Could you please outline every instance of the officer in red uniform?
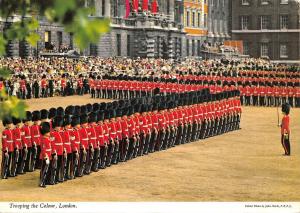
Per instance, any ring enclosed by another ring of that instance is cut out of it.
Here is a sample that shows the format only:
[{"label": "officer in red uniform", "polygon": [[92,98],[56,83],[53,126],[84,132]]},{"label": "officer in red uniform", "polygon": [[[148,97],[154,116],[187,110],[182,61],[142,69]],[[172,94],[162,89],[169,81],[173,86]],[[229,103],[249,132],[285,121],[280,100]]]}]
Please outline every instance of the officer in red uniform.
[{"label": "officer in red uniform", "polygon": [[101,76],[97,76],[97,80],[95,82],[96,92],[96,96],[97,98],[101,98]]},{"label": "officer in red uniform", "polygon": [[50,127],[49,123],[45,122],[44,121],[41,125],[41,130],[40,130],[42,135],[41,140],[41,152],[39,157],[42,162],[42,164],[40,172],[40,181],[39,186],[41,187],[45,187],[47,186],[45,185],[49,183],[49,179],[47,179],[50,175],[50,166],[52,159],[52,150],[50,138]]},{"label": "officer in red uniform", "polygon": [[63,174],[64,180],[70,180],[72,176],[71,172],[72,162],[73,162],[72,157],[73,155],[72,150],[71,139],[73,131],[71,124],[72,120],[70,115],[65,115],[64,118],[63,124],[64,128],[63,135],[63,139],[64,157],[64,170]]},{"label": "officer in red uniform", "polygon": [[61,116],[56,116],[53,120],[53,126],[54,130],[50,132],[50,138],[52,150],[52,156],[53,160],[51,166],[51,174],[50,183],[51,185],[55,184],[59,182],[63,182],[63,178],[64,164],[63,159],[64,161],[63,137],[63,133],[62,129],[63,125],[63,117]]},{"label": "officer in red uniform", "polygon": [[120,155],[120,160],[121,162],[125,162],[128,158],[128,153],[130,140],[129,131],[129,123],[127,119],[127,111],[123,110],[122,113],[123,114],[121,122],[122,134],[122,145]]},{"label": "officer in red uniform", "polygon": [[21,120],[14,117],[13,116],[12,120],[15,127],[13,130],[14,149],[13,161],[12,166],[12,176],[16,176],[20,171],[21,161],[22,143],[22,137],[23,133],[21,129],[22,128],[22,124]]},{"label": "officer in red uniform", "polygon": [[75,179],[79,175],[78,170],[80,158],[80,140],[81,142],[80,133],[80,117],[78,116],[73,116],[72,119],[71,124],[73,128],[71,133],[70,131],[71,146],[72,150],[72,156],[71,173],[73,179]]},{"label": "officer in red uniform", "polygon": [[22,159],[21,163],[20,174],[23,174],[24,172],[28,172],[29,170],[30,159],[32,159],[31,154],[32,156],[32,144],[31,127],[32,113],[27,111],[26,113],[26,117],[27,118],[23,119],[23,124],[24,124],[21,131],[22,131],[22,155]]},{"label": "officer in red uniform", "polygon": [[107,139],[105,136],[105,132],[103,126],[104,115],[104,111],[100,110],[97,115],[97,125],[95,126],[96,134],[99,146],[99,151],[98,164],[98,168],[96,169],[100,169],[105,167],[105,162],[102,166],[102,162],[104,162],[106,161],[108,145],[107,144]]},{"label": "officer in red uniform", "polygon": [[282,122],[280,126],[281,126],[281,142],[284,149],[285,153],[284,155],[288,156],[291,154],[290,147],[290,119],[289,115],[290,111],[290,105],[286,103],[285,102],[282,106],[282,111],[283,115]]},{"label": "officer in red uniform", "polygon": [[109,120],[108,120],[110,116],[108,110],[105,110],[103,114],[103,118],[104,122],[102,125],[104,138],[103,136],[103,149],[101,146],[101,169],[102,169],[106,168],[108,160],[110,154],[112,149],[114,149],[114,143],[110,141],[110,135]]},{"label": "officer in red uniform", "polygon": [[11,118],[8,117],[3,119],[3,125],[5,128],[2,133],[2,155],[1,174],[1,178],[3,179],[7,179],[7,177],[10,177],[12,173],[11,168],[12,161],[14,149],[13,138],[13,123]]},{"label": "officer in red uniform", "polygon": [[31,126],[31,130],[32,148],[32,157],[30,167],[30,171],[34,171],[36,167],[37,168],[40,168],[41,166],[41,162],[39,159],[40,154],[41,150],[40,145],[41,136],[40,131],[40,122],[41,116],[40,111],[35,111],[32,113],[32,117],[33,125]]}]

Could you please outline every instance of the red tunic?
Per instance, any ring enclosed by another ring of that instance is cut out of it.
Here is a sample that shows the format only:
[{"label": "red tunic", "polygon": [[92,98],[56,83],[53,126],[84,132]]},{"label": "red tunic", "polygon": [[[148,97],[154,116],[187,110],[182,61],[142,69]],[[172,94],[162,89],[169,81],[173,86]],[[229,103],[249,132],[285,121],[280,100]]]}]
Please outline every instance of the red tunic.
[{"label": "red tunic", "polygon": [[4,129],[2,133],[2,149],[3,151],[7,149],[9,153],[14,151],[14,145],[13,141],[14,143],[13,136],[13,130],[8,129]]},{"label": "red tunic", "polygon": [[13,131],[13,132],[14,148],[18,149],[22,149],[22,134],[23,134],[21,129],[19,128],[15,128]]},{"label": "red tunic", "polygon": [[100,146],[104,146],[104,132],[103,125],[98,125],[95,127],[97,138],[98,136],[98,141]]},{"label": "red tunic", "polygon": [[41,135],[40,131],[41,127],[42,126],[37,125],[33,125],[32,127],[31,125],[31,133],[32,143],[34,143],[38,146],[40,145]]},{"label": "red tunic", "polygon": [[74,128],[72,132],[70,132],[71,143],[71,147],[73,152],[77,152],[75,151],[79,152],[80,148],[80,141],[81,141],[80,137],[79,130]]},{"label": "red tunic", "polygon": [[72,132],[74,130],[70,129],[67,129],[63,131],[63,146],[65,150],[66,148],[66,153],[68,153],[68,154],[72,152],[71,142]]},{"label": "red tunic", "polygon": [[290,120],[289,115],[285,115],[282,119],[281,132],[281,134],[290,134],[290,127],[289,129]]},{"label": "red tunic", "polygon": [[81,148],[88,150],[89,148],[89,139],[87,129],[83,128],[82,127],[79,131],[80,136]]},{"label": "red tunic", "polygon": [[24,125],[22,128],[23,135],[22,136],[22,146],[24,147],[26,146],[28,148],[32,147],[31,131],[31,130],[30,126]]},{"label": "red tunic", "polygon": [[63,133],[61,132],[59,132],[55,130],[50,133],[51,148],[52,146],[52,153],[57,153],[57,155],[63,155]]},{"label": "red tunic", "polygon": [[50,160],[51,160],[52,156],[51,157],[52,151],[51,142],[49,138],[47,137],[42,136],[41,141],[41,152],[39,157],[41,160],[45,158],[47,155]]},{"label": "red tunic", "polygon": [[93,147],[94,148],[98,148],[99,146],[98,140],[95,127],[97,126],[91,125],[87,128],[87,130],[89,138],[89,145]]},{"label": "red tunic", "polygon": [[122,129],[122,138],[129,138],[129,132],[128,121],[123,119],[121,123]]}]

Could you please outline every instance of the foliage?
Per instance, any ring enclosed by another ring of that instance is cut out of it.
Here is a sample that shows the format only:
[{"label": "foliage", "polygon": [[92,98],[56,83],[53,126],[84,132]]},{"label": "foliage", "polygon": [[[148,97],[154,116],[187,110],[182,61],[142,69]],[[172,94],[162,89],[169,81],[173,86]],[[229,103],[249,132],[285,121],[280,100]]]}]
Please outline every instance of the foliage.
[{"label": "foliage", "polygon": [[[109,20],[101,18],[91,17],[89,15],[94,13],[93,0],[0,0],[0,21],[7,23],[11,23],[11,25],[6,27],[4,31],[0,33],[0,56],[4,55],[5,53],[7,43],[11,40],[26,41],[32,46],[36,46],[37,42],[41,39],[37,31],[39,27],[39,17],[42,16],[46,18],[50,23],[57,23],[64,27],[67,32],[73,33],[74,37],[74,41],[77,47],[83,50],[91,43],[97,43],[101,35],[109,31]],[[0,98],[6,100],[0,103],[0,119],[7,115],[12,115],[18,117],[23,117],[27,106],[24,102],[19,100],[15,97],[8,97],[3,89],[0,93]],[[5,68],[0,68],[0,78],[8,79],[10,75],[10,71]],[[11,22],[11,18],[16,18],[19,20]]]}]

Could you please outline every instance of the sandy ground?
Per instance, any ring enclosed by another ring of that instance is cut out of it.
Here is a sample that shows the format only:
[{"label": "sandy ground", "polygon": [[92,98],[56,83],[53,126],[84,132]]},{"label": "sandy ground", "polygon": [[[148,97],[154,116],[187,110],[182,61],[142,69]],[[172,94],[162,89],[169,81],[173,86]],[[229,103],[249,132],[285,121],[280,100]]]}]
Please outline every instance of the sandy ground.
[{"label": "sandy ground", "polygon": [[[276,108],[262,108],[244,107],[243,112],[241,130],[233,132],[220,136],[176,147],[169,150],[144,156],[106,169],[93,174],[44,189],[37,187],[39,175],[38,171],[6,180],[0,180],[0,201],[300,201],[300,126],[299,121],[300,109],[293,109],[291,114],[292,120],[292,135],[291,140],[292,156],[288,157],[282,156],[283,152],[280,141],[280,132],[277,126],[277,113]],[[65,106],[69,104],[82,104],[100,100],[92,100],[86,96],[81,97],[55,98],[29,101],[30,110],[48,108],[55,106]]]}]

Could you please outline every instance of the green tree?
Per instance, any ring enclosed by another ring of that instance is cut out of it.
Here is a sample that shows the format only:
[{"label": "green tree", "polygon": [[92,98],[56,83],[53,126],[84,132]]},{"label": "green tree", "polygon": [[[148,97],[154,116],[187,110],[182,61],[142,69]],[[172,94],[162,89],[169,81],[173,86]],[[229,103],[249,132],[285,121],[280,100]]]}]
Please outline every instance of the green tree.
[{"label": "green tree", "polygon": [[[39,26],[38,16],[44,16],[50,23],[54,22],[63,26],[66,32],[74,33],[74,41],[77,47],[83,50],[91,43],[97,44],[101,35],[109,31],[109,19],[89,17],[89,14],[94,14],[95,10],[93,0],[0,0],[0,21],[7,23],[11,17],[17,14],[19,18],[19,21],[12,22],[8,29],[0,33],[0,56],[4,56],[7,44],[9,40],[27,41],[31,46],[35,47],[40,38],[39,34],[36,33]],[[0,119],[8,115],[12,115],[21,118],[25,116],[26,104],[14,97],[8,97],[3,89],[0,94],[0,95],[5,101],[0,103]],[[4,67],[0,67],[0,77],[8,79],[11,71]]]}]

